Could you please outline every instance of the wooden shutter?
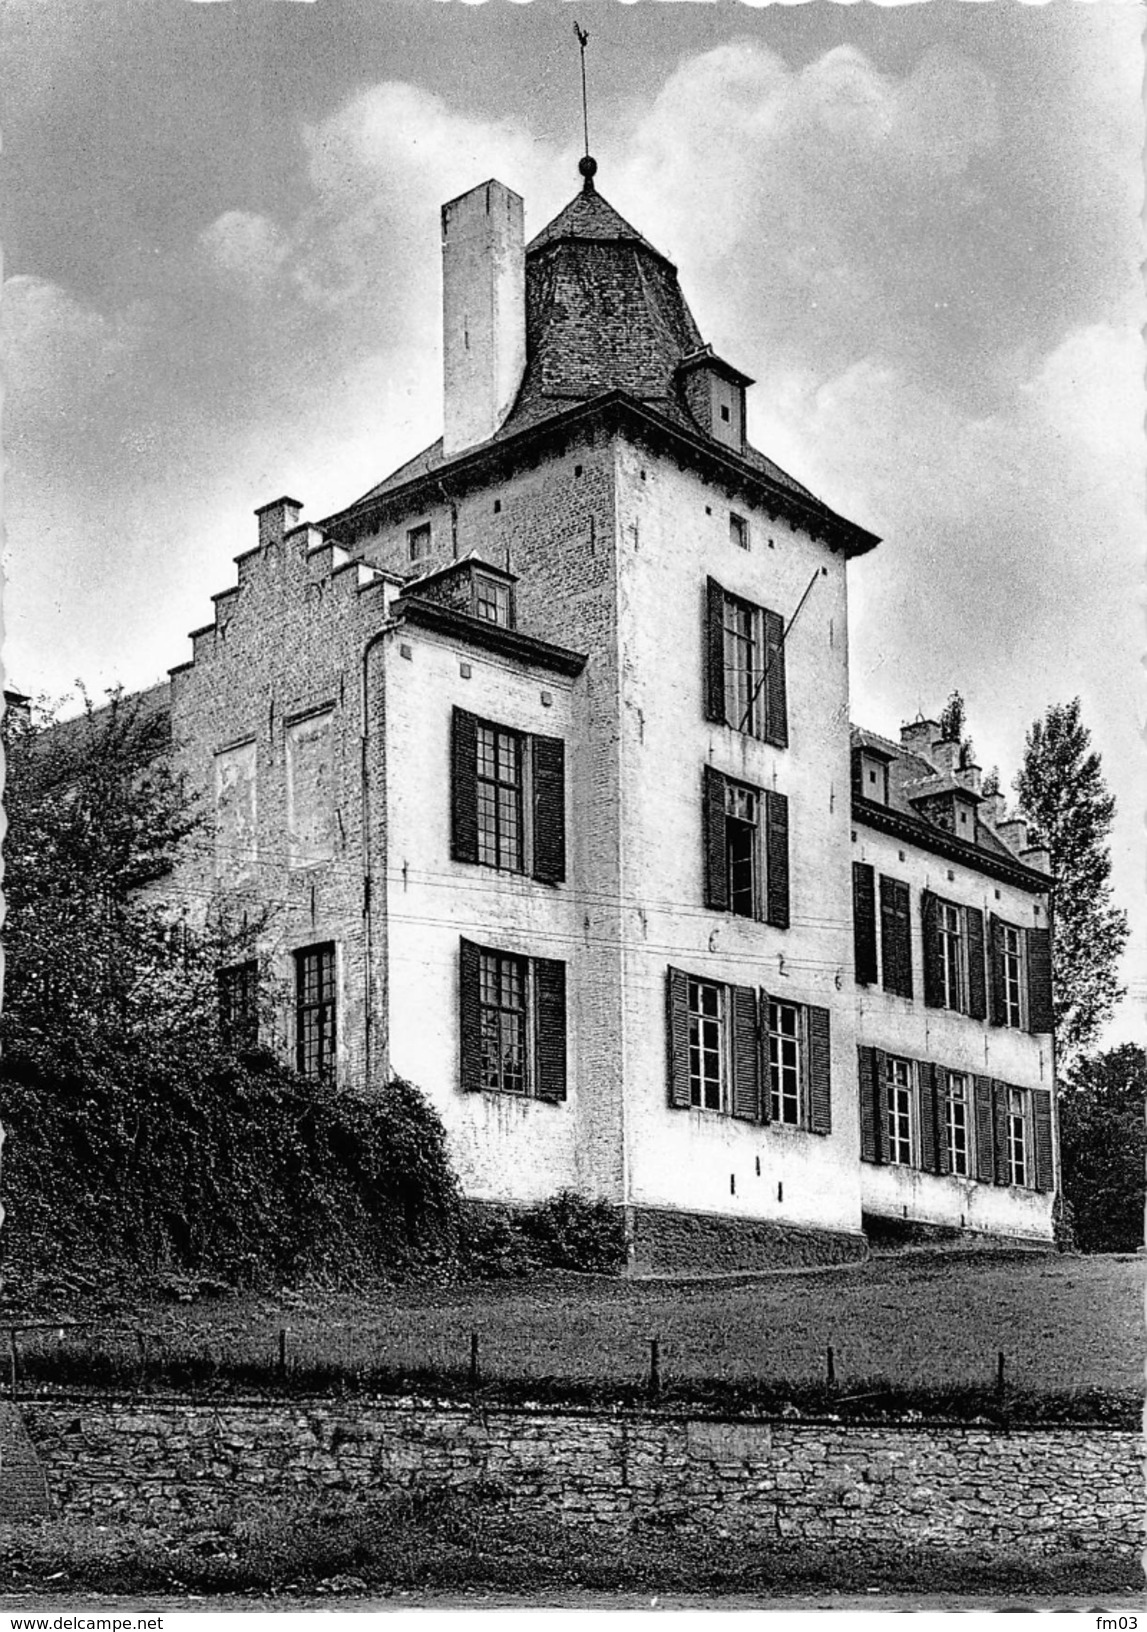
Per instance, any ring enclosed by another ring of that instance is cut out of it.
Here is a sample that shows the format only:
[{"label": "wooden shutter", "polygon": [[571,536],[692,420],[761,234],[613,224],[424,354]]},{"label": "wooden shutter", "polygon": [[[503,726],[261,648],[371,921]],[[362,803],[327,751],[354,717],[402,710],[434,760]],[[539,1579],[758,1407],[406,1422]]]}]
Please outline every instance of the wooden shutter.
[{"label": "wooden shutter", "polygon": [[724,911],[729,907],[728,872],[726,838],[725,777],[708,764],[704,766],[703,789],[704,885],[704,899],[706,907]]},{"label": "wooden shutter", "polygon": [[875,908],[875,875],[872,865],[853,862],[853,910],[855,977],[859,984],[875,984],[877,977],[877,954]]},{"label": "wooden shutter", "polygon": [[1051,934],[1048,929],[1031,929],[1026,932],[1027,940],[1027,958],[1029,1029],[1032,1033],[1051,1033],[1054,1028]]},{"label": "wooden shutter", "polygon": [[784,639],[785,627],[783,617],[772,611],[763,608],[762,615],[765,670],[764,687],[764,739],[776,747],[788,747],[787,712],[787,694]]},{"label": "wooden shutter", "polygon": [[921,908],[923,939],[924,979],[924,1000],[927,1007],[944,1008],[943,964],[939,930],[939,900],[931,891],[922,891],[921,896]]},{"label": "wooden shutter", "polygon": [[760,1098],[761,1122],[767,1124],[772,1120],[772,1077],[769,1042],[769,1004],[776,1001],[761,987],[758,996],[759,1033],[761,1041],[761,1094]]},{"label": "wooden shutter", "polygon": [[1052,1105],[1050,1092],[1045,1089],[1032,1089],[1031,1096],[1033,1110],[1035,1189],[1045,1192],[1055,1190],[1055,1181],[1052,1126]]},{"label": "wooden shutter", "polygon": [[884,989],[896,994],[911,998],[913,993],[911,942],[910,895],[907,883],[880,875],[880,883],[882,976]]},{"label": "wooden shutter", "polygon": [[565,745],[562,739],[535,735],[531,738],[533,810],[533,877],[540,882],[560,884],[565,878]]},{"label": "wooden shutter", "polygon": [[829,1011],[825,1008],[809,1005],[806,1009],[808,1054],[809,1125],[811,1132],[828,1135],[831,1131],[831,1043]]},{"label": "wooden shutter", "polygon": [[759,1121],[761,1093],[757,999],[755,989],[734,987],[730,989],[732,1030],[732,1115],[746,1120]]},{"label": "wooden shutter", "polygon": [[973,1078],[973,1095],[975,1138],[975,1176],[980,1182],[993,1183],[995,1176],[995,1129],[993,1113],[993,1085],[990,1078],[978,1075]]},{"label": "wooden shutter", "polygon": [[861,1160],[879,1164],[883,1161],[884,1131],[883,1101],[885,1058],[883,1051],[869,1046],[860,1046],[858,1050],[858,1070]]},{"label": "wooden shutter", "polygon": [[453,710],[451,768],[451,855],[455,861],[478,862],[477,777],[477,718],[456,706]]},{"label": "wooden shutter", "polygon": [[772,926],[787,929],[790,924],[789,871],[789,816],[787,796],[771,790],[764,790],[764,803],[766,835],[766,904],[765,921]]},{"label": "wooden shutter", "polygon": [[[937,1172],[941,1174],[948,1174],[951,1169],[951,1158],[948,1141],[947,1120],[948,1073],[945,1068],[933,1065],[930,1069],[932,1080],[932,1091],[935,1109]],[[971,1138],[970,1129],[967,1136]]]},{"label": "wooden shutter", "polygon": [[670,1105],[676,1108],[688,1108],[690,1104],[689,1055],[688,977],[684,972],[670,967],[667,973],[667,1038],[669,1069],[668,1096]]},{"label": "wooden shutter", "polygon": [[993,914],[989,921],[990,1010],[990,1022],[996,1026],[1004,1026],[1007,1020],[1004,960],[1004,947],[1005,925],[999,917]]},{"label": "wooden shutter", "polygon": [[1010,1176],[1008,1142],[1008,1085],[994,1079],[992,1085],[993,1099],[993,1117],[995,1148],[994,1181],[997,1185],[1005,1186],[1010,1183]]},{"label": "wooden shutter", "polygon": [[705,644],[705,718],[716,723],[726,723],[725,691],[725,646],[724,633],[725,591],[710,577],[707,581]]},{"label": "wooden shutter", "polygon": [[566,1037],[566,967],[563,961],[538,958],[533,960],[533,986],[535,1006],[535,1037],[536,1059],[535,1093],[537,1098],[551,1102],[565,1101],[566,1095],[567,1052]]},{"label": "wooden shutter", "polygon": [[978,909],[969,907],[965,909],[966,916],[968,955],[968,1013],[970,1017],[982,1020],[987,1017],[987,998],[985,958],[984,914]]},{"label": "wooden shutter", "polygon": [[917,1081],[917,1093],[920,1117],[920,1166],[923,1171],[933,1173],[938,1172],[937,1143],[937,1127],[934,1066],[927,1062],[918,1062],[916,1067]]},{"label": "wooden shutter", "polygon": [[460,943],[459,991],[460,995],[460,1081],[462,1089],[469,1092],[479,1091],[482,1086],[480,985],[480,948],[463,938]]}]

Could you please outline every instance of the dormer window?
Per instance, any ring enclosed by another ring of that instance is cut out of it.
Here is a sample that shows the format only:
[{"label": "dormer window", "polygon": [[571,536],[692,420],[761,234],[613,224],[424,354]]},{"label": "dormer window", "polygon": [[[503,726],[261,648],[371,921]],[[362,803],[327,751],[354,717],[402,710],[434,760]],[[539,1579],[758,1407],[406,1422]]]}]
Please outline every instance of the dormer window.
[{"label": "dormer window", "polygon": [[710,347],[705,347],[683,361],[679,369],[679,376],[690,411],[698,424],[705,433],[739,453],[745,450],[745,390],[752,380],[714,355]]},{"label": "dormer window", "polygon": [[503,627],[512,627],[512,597],[510,585],[478,572],[474,572],[472,578],[473,616]]}]

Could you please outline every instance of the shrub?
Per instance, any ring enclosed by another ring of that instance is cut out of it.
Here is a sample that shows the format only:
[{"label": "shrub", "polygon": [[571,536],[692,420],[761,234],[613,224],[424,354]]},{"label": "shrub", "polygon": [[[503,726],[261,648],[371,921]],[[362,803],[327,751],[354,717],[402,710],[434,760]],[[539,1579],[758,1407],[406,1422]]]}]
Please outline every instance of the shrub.
[{"label": "shrub", "polygon": [[624,1265],[626,1256],[624,1225],[620,1209],[603,1200],[591,1201],[570,1190],[562,1190],[557,1195],[526,1210],[520,1218],[522,1232],[534,1248],[538,1259],[549,1267],[601,1273],[614,1273]]}]

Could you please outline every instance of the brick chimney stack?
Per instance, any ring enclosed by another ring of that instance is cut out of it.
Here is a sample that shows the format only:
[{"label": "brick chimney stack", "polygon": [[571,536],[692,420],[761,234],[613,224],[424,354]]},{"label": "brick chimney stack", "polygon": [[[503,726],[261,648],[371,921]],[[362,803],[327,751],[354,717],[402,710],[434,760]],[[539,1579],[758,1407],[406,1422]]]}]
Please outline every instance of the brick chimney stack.
[{"label": "brick chimney stack", "polygon": [[487,440],[498,429],[514,402],[525,369],[526,345],[524,220],[522,198],[499,182],[491,179],[442,207],[444,416],[443,449],[447,458]]}]

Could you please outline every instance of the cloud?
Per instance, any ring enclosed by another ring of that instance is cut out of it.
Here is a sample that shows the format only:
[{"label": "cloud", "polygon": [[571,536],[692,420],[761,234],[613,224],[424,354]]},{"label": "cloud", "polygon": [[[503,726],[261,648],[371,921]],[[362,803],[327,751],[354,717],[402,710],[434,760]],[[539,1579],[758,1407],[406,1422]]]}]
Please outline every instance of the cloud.
[{"label": "cloud", "polygon": [[239,210],[228,210],[221,215],[200,233],[199,245],[211,266],[236,285],[251,293],[257,293],[269,285],[285,265],[290,249],[287,234],[265,215]]},{"label": "cloud", "polygon": [[5,280],[0,303],[0,328],[4,338],[5,434],[8,439],[30,435],[38,425],[53,432],[84,414],[112,382],[129,370],[140,345],[147,314],[142,306],[110,317],[81,302],[50,280],[23,274]]}]

